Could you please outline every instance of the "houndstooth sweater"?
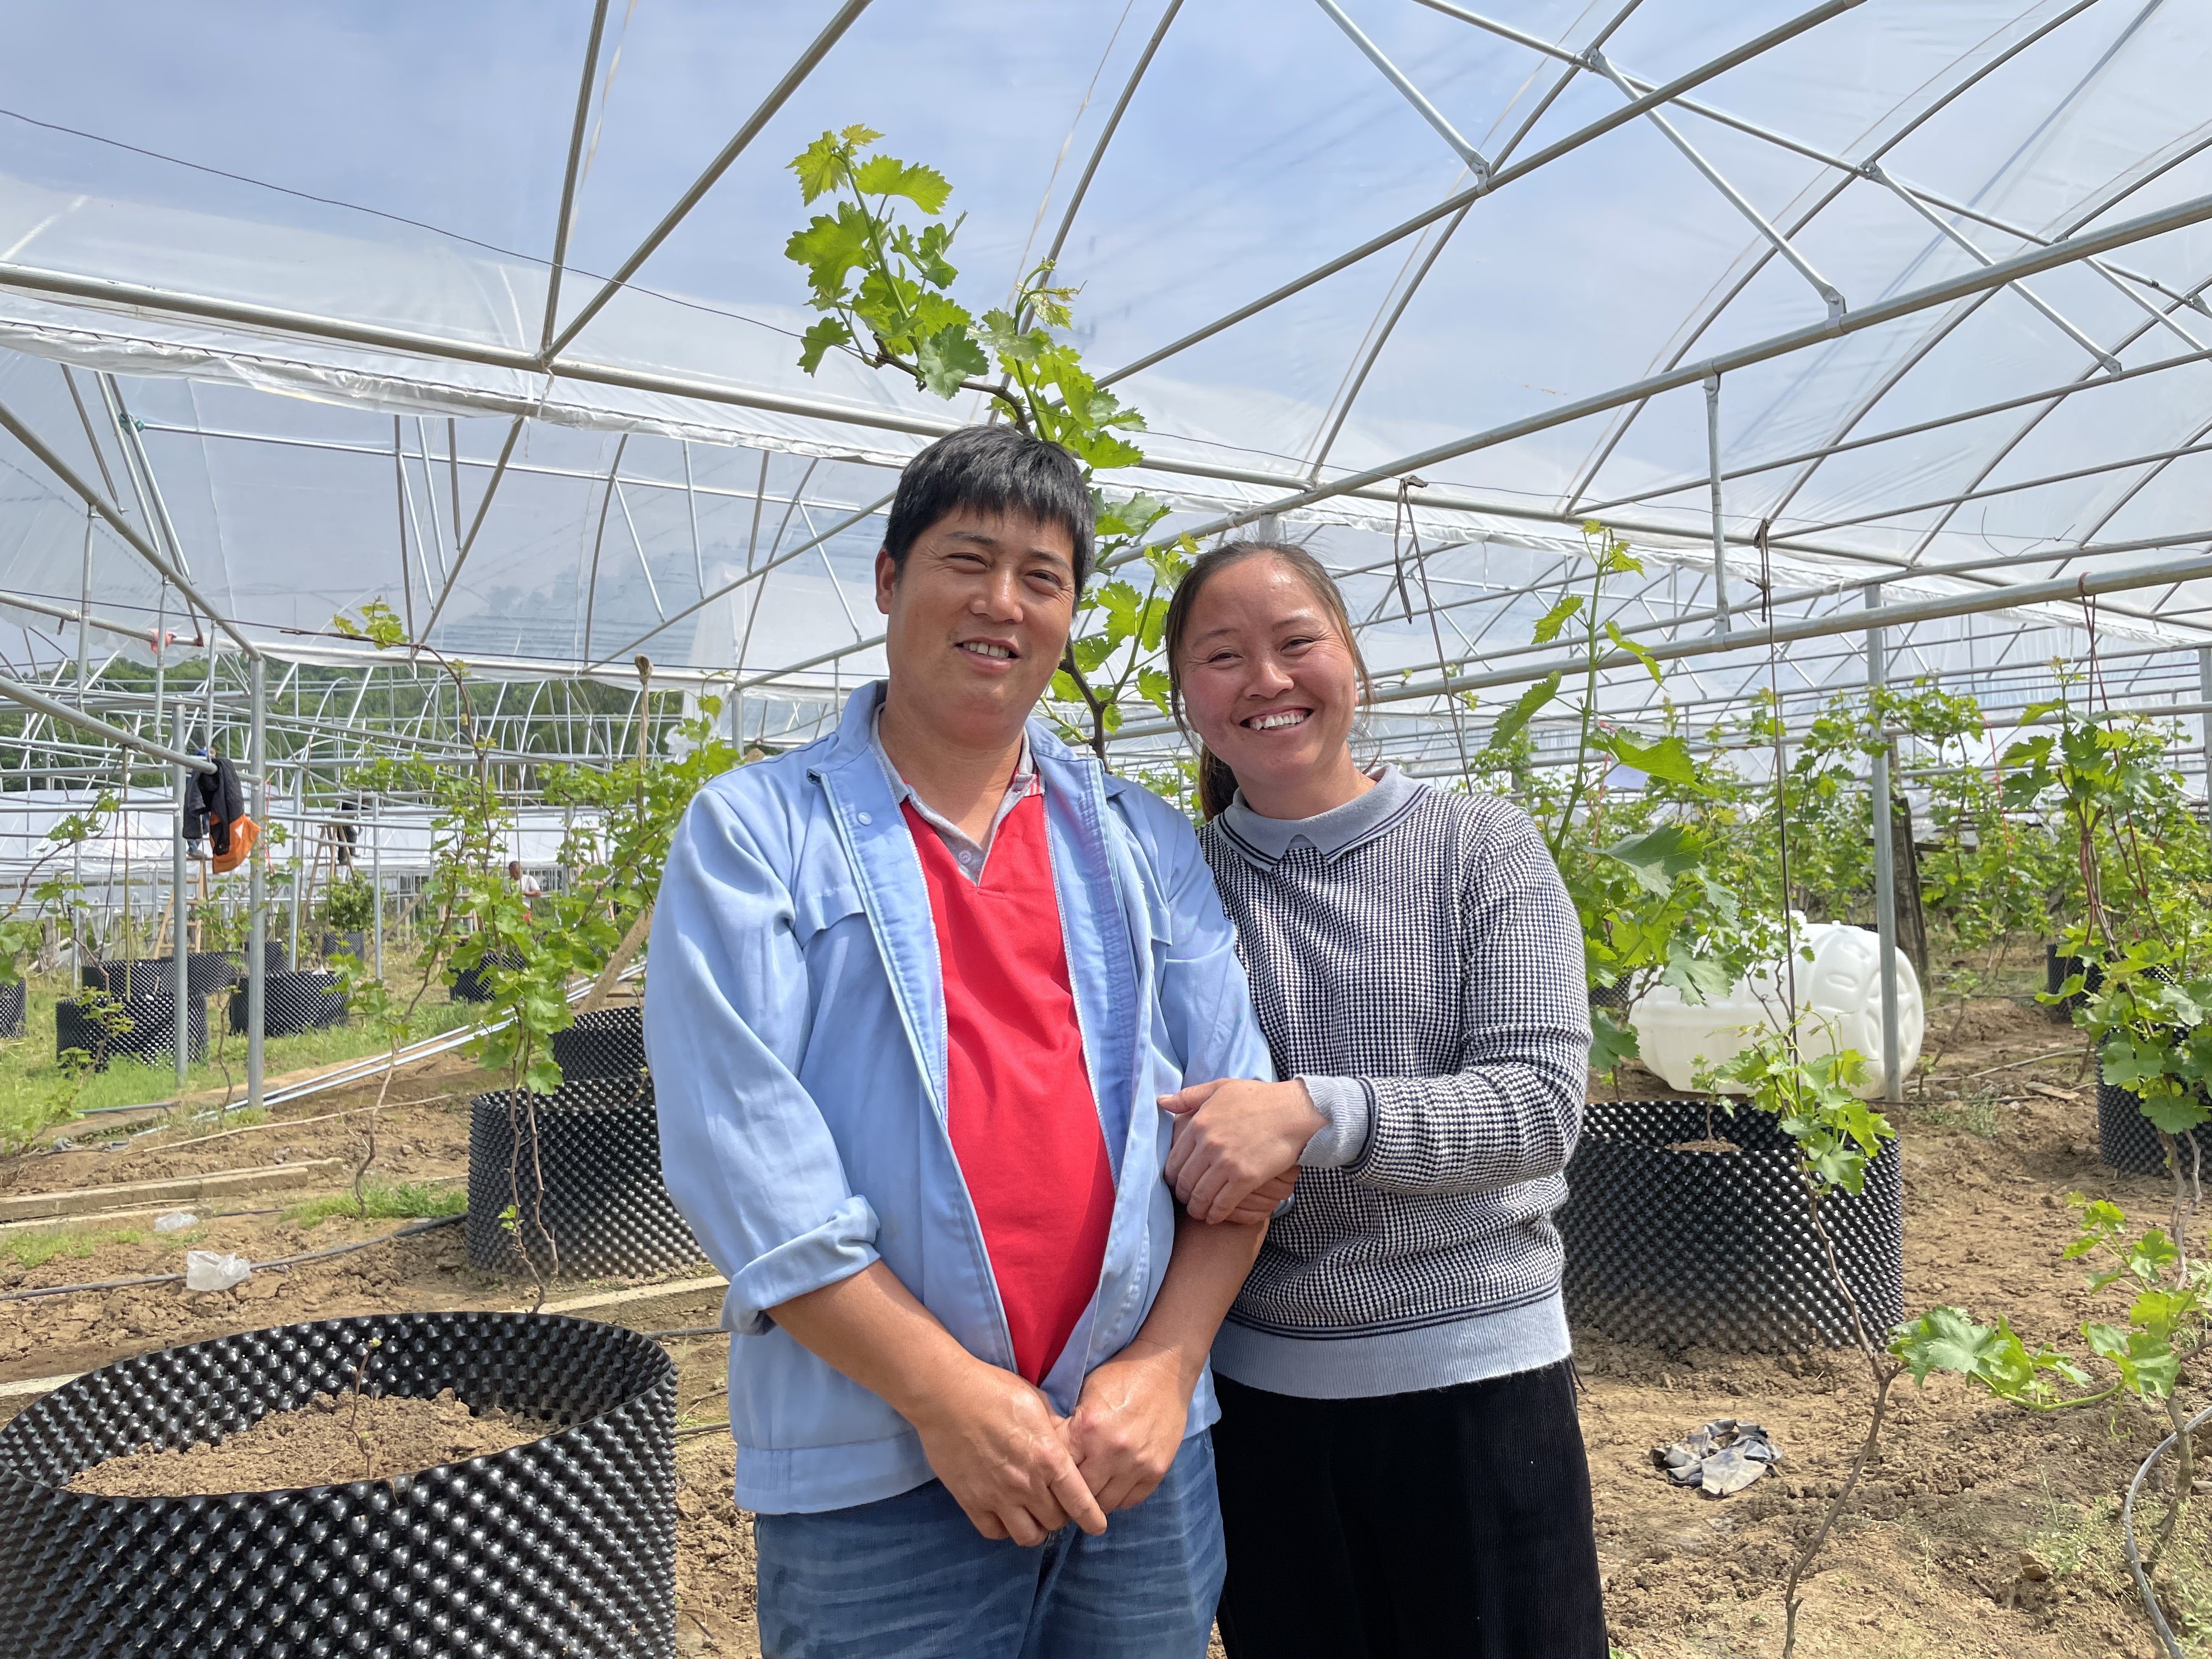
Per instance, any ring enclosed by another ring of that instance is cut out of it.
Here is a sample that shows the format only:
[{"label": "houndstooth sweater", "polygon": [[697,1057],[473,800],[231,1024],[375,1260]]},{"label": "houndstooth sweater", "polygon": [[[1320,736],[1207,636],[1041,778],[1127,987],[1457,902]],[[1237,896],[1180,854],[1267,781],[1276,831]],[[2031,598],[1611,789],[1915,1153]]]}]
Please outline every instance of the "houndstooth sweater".
[{"label": "houndstooth sweater", "polygon": [[1293,1202],[1276,1223],[1213,1350],[1217,1370],[1247,1385],[1309,1398],[1364,1397],[1443,1387],[1554,1364],[1570,1352],[1559,1291],[1562,1247],[1550,1218],[1566,1194],[1562,1174],[1578,1133],[1591,1036],[1579,924],[1535,826],[1509,802],[1437,792],[1385,768],[1374,788],[1334,811],[1297,822],[1262,819],[1239,801],[1200,831],[1200,843],[1238,937],[1261,1023],[1281,1076],[1301,1076],[1329,1125],[1308,1146]]}]

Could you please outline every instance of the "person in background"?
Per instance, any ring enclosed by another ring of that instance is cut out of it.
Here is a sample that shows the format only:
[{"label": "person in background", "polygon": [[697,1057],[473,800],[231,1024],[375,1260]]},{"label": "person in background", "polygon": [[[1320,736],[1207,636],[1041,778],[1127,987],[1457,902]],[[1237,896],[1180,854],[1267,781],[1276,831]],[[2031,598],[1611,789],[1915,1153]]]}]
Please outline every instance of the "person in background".
[{"label": "person in background", "polygon": [[1218,1598],[1223,1560],[1208,1426],[1217,1416],[1206,1353],[1289,1181],[1259,1187],[1208,1224],[1182,1214],[1163,1176],[1174,1125],[1156,1101],[1200,1077],[1273,1077],[1221,905],[1188,822],[1028,718],[1062,657],[1092,550],[1091,497],[1066,453],[1004,426],[963,428],[928,447],[902,472],[875,568],[890,675],[852,695],[835,736],[719,777],[696,797],[673,836],[653,924],[645,1020],[668,1188],[731,1285],[725,1301],[738,1503],[756,1514],[760,1638],[769,1658],[1201,1659]]},{"label": "person in background", "polygon": [[1295,1200],[1274,1225],[1213,1349],[1224,1413],[1215,1435],[1230,1566],[1219,1621],[1231,1659],[1606,1659],[1607,1648],[1586,1460],[1577,1423],[1554,1212],[1579,1127],[1591,1036],[1578,919],[1534,825],[1506,801],[1427,787],[1390,767],[1363,771],[1347,744],[1368,683],[1341,596],[1320,563],[1297,546],[1226,544],[1199,557],[1175,594],[1164,633],[1176,708],[1200,739],[1201,844],[1236,930],[1280,1081],[1209,1080],[1163,1103],[1184,1117],[1168,1171],[1193,1216],[1223,1215],[1285,1170],[1298,1171]]},{"label": "person in background", "polygon": [[526,872],[520,860],[511,860],[508,868],[509,880],[516,888],[523,900],[526,916],[530,913],[532,900],[542,894],[542,885],[534,876]]}]

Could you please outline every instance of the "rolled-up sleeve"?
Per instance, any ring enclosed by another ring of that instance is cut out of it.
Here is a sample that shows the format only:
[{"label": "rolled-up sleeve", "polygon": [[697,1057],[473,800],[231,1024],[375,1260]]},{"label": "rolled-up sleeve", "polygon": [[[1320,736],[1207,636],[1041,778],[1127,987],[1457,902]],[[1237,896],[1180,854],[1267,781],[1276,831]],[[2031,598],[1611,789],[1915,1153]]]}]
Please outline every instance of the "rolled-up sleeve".
[{"label": "rolled-up sleeve", "polygon": [[730,1280],[722,1322],[736,1334],[757,1335],[770,1328],[769,1309],[860,1272],[878,1259],[878,1217],[865,1196],[852,1191],[834,1137],[796,1071],[809,1020],[807,966],[793,927],[793,898],[774,859],[720,791],[711,787],[696,796],[673,835],[651,928],[645,1028],[657,1099],[664,1180],[708,1256]]}]

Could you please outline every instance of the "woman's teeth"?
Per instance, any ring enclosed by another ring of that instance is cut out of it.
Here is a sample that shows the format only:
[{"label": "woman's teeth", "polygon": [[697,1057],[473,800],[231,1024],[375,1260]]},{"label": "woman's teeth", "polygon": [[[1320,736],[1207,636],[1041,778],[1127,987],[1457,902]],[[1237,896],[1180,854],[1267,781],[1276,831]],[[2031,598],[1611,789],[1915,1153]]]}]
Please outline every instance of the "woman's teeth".
[{"label": "woman's teeth", "polygon": [[1297,726],[1303,723],[1309,717],[1307,710],[1289,710],[1257,716],[1245,722],[1248,727],[1258,731],[1264,731]]}]

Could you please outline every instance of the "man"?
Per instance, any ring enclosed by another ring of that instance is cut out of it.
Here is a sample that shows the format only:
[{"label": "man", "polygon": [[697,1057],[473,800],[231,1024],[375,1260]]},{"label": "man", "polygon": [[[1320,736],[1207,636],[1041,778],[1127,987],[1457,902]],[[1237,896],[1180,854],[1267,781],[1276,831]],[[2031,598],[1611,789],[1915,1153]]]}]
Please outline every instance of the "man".
[{"label": "man", "polygon": [[1216,1414],[1205,1355],[1286,1186],[1261,1191],[1218,1228],[1181,1217],[1160,1175],[1171,1134],[1156,1098],[1212,1076],[1272,1077],[1227,924],[1190,827],[1167,805],[1069,750],[1028,717],[1061,659],[1091,553],[1091,500],[1073,460],[1056,447],[1000,426],[960,430],[920,453],[903,473],[875,568],[890,677],[853,695],[835,737],[720,777],[696,799],[673,838],[654,919],[646,1022],[669,1189],[732,1284],[725,1303],[738,1504],[756,1513],[762,1645],[771,1659],[844,1656],[1199,1659],[1222,1578],[1208,1426]]}]

